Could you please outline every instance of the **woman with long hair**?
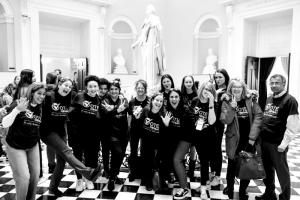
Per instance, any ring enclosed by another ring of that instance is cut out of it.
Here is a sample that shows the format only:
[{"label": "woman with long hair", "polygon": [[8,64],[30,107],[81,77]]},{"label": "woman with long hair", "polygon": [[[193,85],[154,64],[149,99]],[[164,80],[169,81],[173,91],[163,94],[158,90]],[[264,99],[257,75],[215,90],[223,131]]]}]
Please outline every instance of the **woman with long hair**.
[{"label": "woman with long hair", "polygon": [[114,190],[116,182],[120,181],[116,178],[119,173],[122,162],[125,155],[126,148],[128,143],[128,123],[127,119],[128,109],[128,103],[127,99],[120,95],[121,89],[119,81],[115,81],[111,83],[109,90],[109,95],[106,99],[102,101],[102,105],[105,113],[104,117],[106,118],[108,126],[107,129],[109,136],[109,140],[111,155],[111,162],[110,169],[109,173],[108,190]]},{"label": "woman with long hair", "polygon": [[20,98],[25,96],[28,88],[31,83],[35,82],[34,73],[35,72],[30,69],[23,69],[20,74],[20,80],[16,87],[16,90],[13,97],[13,100],[16,100]]},{"label": "woman with long hair", "polygon": [[165,126],[163,119],[167,119],[164,121],[170,121],[170,116],[162,117],[163,107],[163,93],[156,93],[151,97],[149,106],[145,107],[140,115],[140,118],[142,125],[141,150],[142,166],[144,170],[141,179],[141,185],[145,185],[146,189],[149,191],[153,189],[152,180],[154,170],[159,170],[161,161],[161,151],[162,153],[161,146],[162,146],[161,141],[161,135]]},{"label": "woman with long hair", "polygon": [[173,144],[175,144],[175,154],[171,157],[175,171],[179,181],[180,188],[174,196],[174,199],[181,199],[185,198],[189,191],[187,183],[187,179],[184,160],[186,154],[191,146],[193,138],[194,128],[194,117],[192,112],[190,108],[184,104],[183,98],[179,90],[171,89],[168,96],[167,103],[166,111],[171,117],[169,124],[166,124],[166,133],[173,133],[168,135],[172,138]]},{"label": "woman with long hair", "polygon": [[223,159],[222,154],[222,140],[224,132],[224,125],[220,120],[221,108],[222,102],[221,98],[224,93],[226,93],[227,88],[230,79],[228,74],[226,70],[222,68],[218,69],[217,69],[213,77],[214,78],[214,82],[217,98],[216,96],[216,101],[218,105],[216,112],[216,117],[217,117],[215,125],[216,129],[216,144],[215,153],[212,158],[211,165],[210,163],[211,169],[211,175],[210,182],[211,186],[216,186],[220,184],[220,177],[222,166]]},{"label": "woman with long hair", "polygon": [[[240,152],[243,151],[253,152],[254,148],[253,146],[259,134],[260,126],[262,122],[263,113],[260,108],[256,101],[251,98],[253,96],[247,97],[247,88],[246,84],[242,81],[238,79],[232,79],[229,84],[227,89],[227,93],[223,96],[224,100],[222,104],[222,110],[220,119],[223,123],[227,125],[226,132],[225,131],[226,139],[226,151],[228,158],[228,165],[226,177],[227,183],[227,187],[223,191],[224,194],[228,195],[229,199],[233,199],[234,187],[234,181],[236,172],[237,158]],[[250,180],[244,180],[240,180],[239,195],[239,200],[248,200],[248,196],[246,190],[249,184]]]},{"label": "woman with long hair", "polygon": [[216,120],[215,107],[215,102],[216,94],[214,86],[211,82],[205,82],[200,86],[199,91],[198,98],[193,99],[192,103],[193,111],[196,123],[195,135],[194,144],[198,153],[201,165],[201,194],[200,199],[208,199],[206,188],[207,189],[206,185],[209,179],[209,163],[214,152],[215,140],[216,135],[215,131],[215,127],[214,125]]},{"label": "woman with long hair", "polygon": [[[189,75],[183,77],[181,87],[182,99],[185,105],[191,108],[191,103],[194,98],[197,97],[197,89],[193,76]],[[191,146],[190,149],[189,156],[189,160],[188,164],[189,166],[187,175],[191,178],[194,178],[194,174],[197,156],[196,150],[194,146]]]},{"label": "woman with long hair", "polygon": [[128,162],[129,162],[130,172],[129,177],[129,181],[134,181],[134,180],[138,175],[138,170],[142,171],[140,170],[138,166],[139,166],[138,147],[141,136],[142,129],[139,117],[144,107],[148,105],[149,103],[149,98],[147,95],[147,84],[145,80],[139,79],[141,80],[136,81],[135,85],[136,97],[133,98],[129,103],[129,110],[128,110],[130,125],[130,150],[131,150]]},{"label": "woman with long hair", "polygon": [[28,88],[25,97],[15,100],[7,109],[9,114],[4,117],[2,121],[3,128],[9,128],[6,138],[4,140],[6,147],[6,152],[11,166],[16,187],[16,200],[34,200],[36,194],[40,171],[40,157],[38,143],[40,137],[39,134],[39,128],[41,123],[42,113],[42,104],[45,97],[45,86],[41,83],[33,83]]},{"label": "woman with long hair", "polygon": [[52,91],[46,93],[45,102],[43,108],[43,115],[41,127],[41,137],[44,143],[54,149],[56,153],[57,159],[57,163],[51,178],[49,189],[49,194],[56,196],[62,196],[63,193],[58,189],[59,184],[62,178],[66,162],[86,178],[91,181],[95,181],[101,173],[100,165],[95,169],[87,167],[74,156],[71,149],[67,144],[67,138],[66,125],[67,117],[69,113],[69,109],[71,104],[71,100],[72,80],[62,77],[60,80],[56,89]]}]

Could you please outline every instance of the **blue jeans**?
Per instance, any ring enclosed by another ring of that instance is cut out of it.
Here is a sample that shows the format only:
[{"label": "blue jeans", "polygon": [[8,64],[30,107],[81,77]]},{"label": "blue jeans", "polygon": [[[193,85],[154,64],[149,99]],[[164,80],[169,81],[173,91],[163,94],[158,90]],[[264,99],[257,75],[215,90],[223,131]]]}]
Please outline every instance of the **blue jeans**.
[{"label": "blue jeans", "polygon": [[37,189],[37,185],[39,180],[40,168],[40,163],[39,148],[37,143],[34,147],[24,150],[20,149],[16,149],[10,146],[6,142],[6,150],[10,165],[12,170],[16,188],[16,200],[35,200],[35,197]]}]

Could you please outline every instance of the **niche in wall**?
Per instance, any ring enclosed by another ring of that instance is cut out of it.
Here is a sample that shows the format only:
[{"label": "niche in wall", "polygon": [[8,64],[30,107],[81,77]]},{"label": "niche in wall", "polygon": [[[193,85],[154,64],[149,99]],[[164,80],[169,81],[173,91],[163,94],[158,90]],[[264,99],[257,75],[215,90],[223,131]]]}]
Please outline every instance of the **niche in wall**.
[{"label": "niche in wall", "polygon": [[109,59],[109,63],[110,68],[108,69],[108,73],[115,74],[138,74],[137,63],[137,53],[130,47],[136,39],[137,33],[136,29],[133,23],[126,17],[122,17],[115,18],[110,24],[108,33],[110,50]]},{"label": "niche in wall", "polygon": [[201,18],[197,23],[194,30],[193,42],[194,48],[194,66],[193,68],[194,74],[213,74],[218,67],[219,46],[219,42],[221,34],[221,25],[220,20],[216,17],[212,15],[206,15]]}]

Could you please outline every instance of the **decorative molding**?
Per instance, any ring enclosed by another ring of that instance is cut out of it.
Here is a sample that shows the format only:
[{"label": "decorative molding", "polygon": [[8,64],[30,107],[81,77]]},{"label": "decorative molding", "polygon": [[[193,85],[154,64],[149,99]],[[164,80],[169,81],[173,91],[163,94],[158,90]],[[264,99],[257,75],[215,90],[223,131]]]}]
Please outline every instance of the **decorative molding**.
[{"label": "decorative molding", "polygon": [[93,4],[92,5],[104,6],[108,6],[112,5],[112,0],[75,0],[83,3]]},{"label": "decorative molding", "polygon": [[218,25],[218,30],[221,30],[222,28],[220,19],[216,16],[211,14],[207,14],[207,15],[202,16],[198,21],[194,29],[194,35],[198,35],[199,34],[199,30],[201,26],[203,23],[204,22],[209,19],[212,19],[216,21]]},{"label": "decorative molding", "polygon": [[130,29],[131,27],[132,34],[127,38],[132,38],[134,35],[134,39],[137,35],[137,30],[135,25],[128,17],[124,16],[121,16],[117,17],[113,20],[111,22],[108,28],[108,35],[112,37],[116,37],[118,35],[123,35],[122,37],[126,36],[127,35],[129,34],[118,34],[114,33],[113,27],[117,22],[122,21],[129,25]]},{"label": "decorative molding", "polygon": [[0,24],[6,23],[13,24],[14,22],[14,17],[12,16],[4,15],[0,15]]}]

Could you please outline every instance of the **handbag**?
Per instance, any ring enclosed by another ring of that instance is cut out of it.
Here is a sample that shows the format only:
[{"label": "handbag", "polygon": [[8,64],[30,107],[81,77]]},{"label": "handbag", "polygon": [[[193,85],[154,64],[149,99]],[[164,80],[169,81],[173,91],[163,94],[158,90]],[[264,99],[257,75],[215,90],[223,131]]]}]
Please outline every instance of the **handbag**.
[{"label": "handbag", "polygon": [[243,151],[239,153],[238,160],[237,175],[236,175],[238,178],[247,180],[254,179],[262,179],[266,176],[262,161],[260,147],[260,145],[256,145],[256,148],[257,152],[255,153],[251,153]]}]

